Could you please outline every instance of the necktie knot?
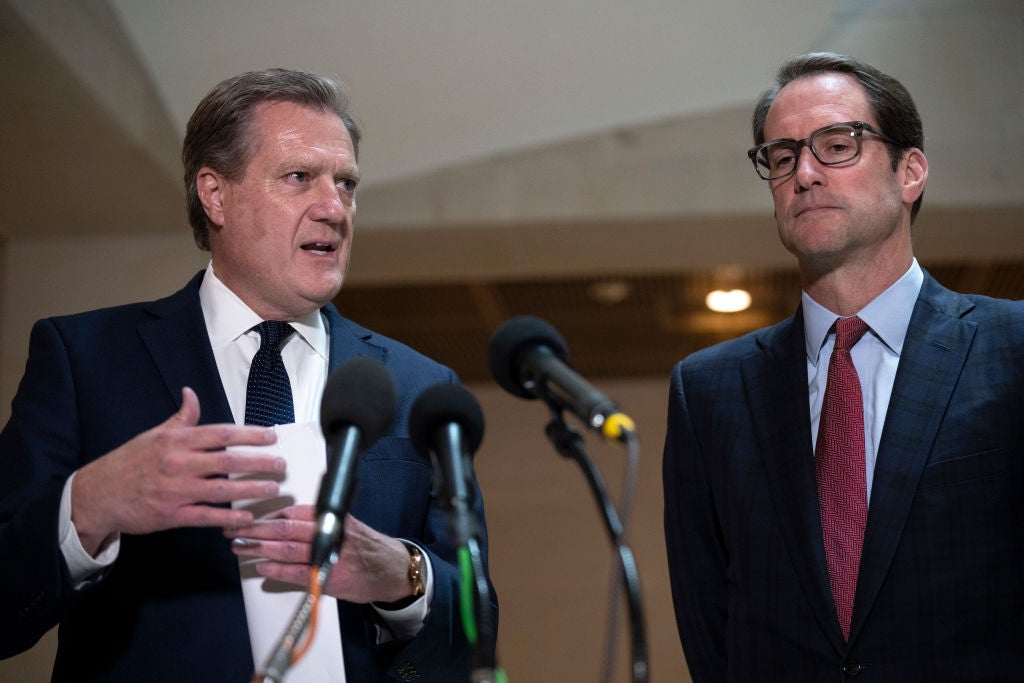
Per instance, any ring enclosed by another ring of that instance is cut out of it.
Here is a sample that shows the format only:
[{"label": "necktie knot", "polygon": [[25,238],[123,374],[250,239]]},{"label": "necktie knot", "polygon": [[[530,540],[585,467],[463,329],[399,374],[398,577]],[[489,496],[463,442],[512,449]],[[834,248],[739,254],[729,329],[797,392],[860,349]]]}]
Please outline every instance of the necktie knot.
[{"label": "necktie knot", "polygon": [[256,329],[260,335],[261,345],[261,350],[265,349],[270,349],[279,350],[282,341],[286,339],[294,330],[287,322],[275,320],[269,320],[256,325],[254,329]]},{"label": "necktie knot", "polygon": [[852,348],[869,329],[867,323],[855,316],[845,318],[841,318],[836,321],[835,326],[836,333],[835,348],[842,350],[848,350]]}]

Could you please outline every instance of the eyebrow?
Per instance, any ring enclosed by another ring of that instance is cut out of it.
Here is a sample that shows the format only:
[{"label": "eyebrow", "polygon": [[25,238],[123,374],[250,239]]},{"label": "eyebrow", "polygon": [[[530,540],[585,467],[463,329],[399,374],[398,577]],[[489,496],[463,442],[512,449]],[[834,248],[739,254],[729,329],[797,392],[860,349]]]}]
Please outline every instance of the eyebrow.
[{"label": "eyebrow", "polygon": [[[274,166],[278,174],[282,174],[296,170],[320,174],[325,172],[335,164],[327,163],[315,156],[307,153],[298,152],[289,155]],[[361,178],[357,163],[345,164],[341,169],[335,171],[331,168],[331,175],[336,178],[343,177],[358,181]]]}]

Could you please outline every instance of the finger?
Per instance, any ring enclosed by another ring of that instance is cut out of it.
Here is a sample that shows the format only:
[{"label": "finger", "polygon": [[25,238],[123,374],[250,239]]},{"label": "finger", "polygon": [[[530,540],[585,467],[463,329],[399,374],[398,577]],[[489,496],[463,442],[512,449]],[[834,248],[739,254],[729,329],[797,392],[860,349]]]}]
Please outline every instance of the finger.
[{"label": "finger", "polygon": [[197,425],[200,413],[200,408],[198,398],[194,391],[188,387],[182,387],[181,393],[182,399],[181,407],[153,431],[158,430],[162,427],[166,428],[179,427],[189,427]]},{"label": "finger", "polygon": [[311,543],[315,529],[314,523],[283,519],[273,519],[263,518],[244,528],[237,528],[225,529],[224,534],[229,537],[271,541],[293,541],[305,543]]},{"label": "finger", "polygon": [[311,522],[316,519],[316,512],[313,505],[305,504],[300,504],[284,507],[273,515],[274,518],[279,518],[295,520]]},{"label": "finger", "polygon": [[194,391],[189,387],[186,386],[181,389],[182,401],[181,406],[177,412],[169,418],[168,423],[172,423],[178,426],[193,426],[197,425],[200,414],[200,406],[198,398]]},{"label": "finger", "polygon": [[246,510],[215,507],[200,504],[181,507],[174,516],[175,526],[194,527],[224,527],[235,528],[252,526],[254,519],[252,512]]},{"label": "finger", "polygon": [[[176,476],[189,478],[193,483],[200,484],[213,477],[234,476],[244,480],[283,481],[287,467],[287,461],[280,456],[232,451],[197,451],[186,448],[176,449],[166,457],[167,469]],[[192,494],[202,496],[201,491],[191,488]],[[216,502],[227,502],[218,499]]]},{"label": "finger", "polygon": [[235,501],[272,498],[279,494],[279,485],[276,481],[264,479],[228,479],[219,477],[199,480],[192,495],[193,499],[205,503],[230,503]]},{"label": "finger", "polygon": [[206,464],[213,474],[233,474],[237,475],[248,474],[283,475],[287,468],[287,462],[283,457],[272,455],[232,450],[234,451],[217,451],[208,453],[205,457],[196,459]]},{"label": "finger", "polygon": [[293,564],[297,563],[309,565],[311,553],[311,545],[303,543],[254,540],[242,537],[231,540],[231,549],[239,557],[256,557],[277,562]]},{"label": "finger", "polygon": [[275,443],[277,439],[276,433],[270,428],[247,425],[224,424],[217,424],[197,426],[190,429],[184,434],[185,446],[200,450],[219,450],[231,446],[263,446]]}]

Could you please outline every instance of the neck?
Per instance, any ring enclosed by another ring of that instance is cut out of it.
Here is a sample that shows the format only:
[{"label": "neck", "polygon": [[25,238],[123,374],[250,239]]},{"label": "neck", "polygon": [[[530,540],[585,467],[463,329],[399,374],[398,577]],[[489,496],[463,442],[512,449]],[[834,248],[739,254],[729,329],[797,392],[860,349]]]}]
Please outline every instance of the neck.
[{"label": "neck", "polygon": [[907,272],[912,262],[912,253],[904,257],[885,259],[863,264],[845,264],[831,269],[816,271],[801,264],[801,276],[804,290],[817,302],[835,313],[844,316],[855,315]]}]

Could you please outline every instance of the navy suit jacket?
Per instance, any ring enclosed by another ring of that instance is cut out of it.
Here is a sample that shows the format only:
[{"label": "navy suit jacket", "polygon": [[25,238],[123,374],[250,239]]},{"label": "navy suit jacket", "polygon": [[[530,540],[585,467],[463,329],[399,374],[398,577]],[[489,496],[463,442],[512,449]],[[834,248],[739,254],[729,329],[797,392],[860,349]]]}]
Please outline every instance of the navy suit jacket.
[{"label": "navy suit jacket", "polygon": [[832,602],[822,541],[813,460],[802,313],[777,325],[695,353],[677,366],[672,376],[664,463],[666,540],[677,623],[693,681],[836,681],[855,676],[864,681],[1010,681],[1024,674],[1024,303],[953,293],[926,274],[903,348],[877,456],[849,642],[844,641]]},{"label": "navy suit jacket", "polygon": [[[191,386],[199,396],[202,424],[233,422],[213,356],[198,297],[201,272],[184,289],[165,299],[38,321],[32,332],[26,371],[12,406],[12,417],[0,436],[0,656],[9,656],[29,647],[59,622],[59,641],[53,676],[55,681],[250,681],[254,669],[236,559],[219,529],[176,529],[145,535],[124,535],[118,560],[102,579],[84,590],[73,589],[57,538],[58,503],[65,480],[74,471],[165,420],[179,408],[181,386]],[[406,347],[343,319],[331,305],[324,308],[330,328],[330,368],[359,354],[384,362],[396,384],[399,404],[390,431],[360,457],[352,514],[386,535],[414,540],[427,549],[434,573],[434,593],[427,620],[416,638],[376,646],[373,608],[338,601],[347,675],[349,682],[404,680],[448,682],[468,679],[471,652],[457,621],[458,571],[446,516],[431,496],[431,463],[414,449],[406,432],[409,408],[422,389],[434,383],[458,381],[453,372]],[[481,530],[484,515],[479,490],[474,487]],[[282,631],[293,615],[281,614]]]}]

